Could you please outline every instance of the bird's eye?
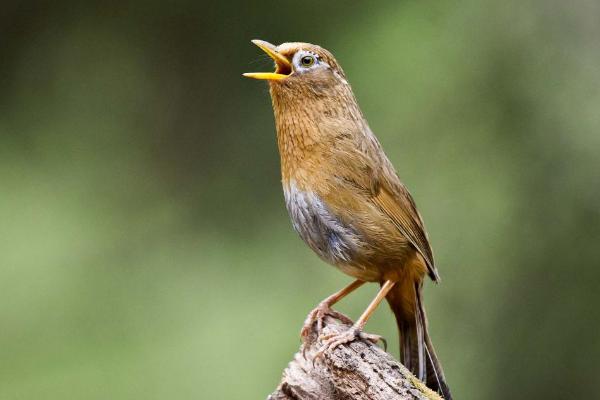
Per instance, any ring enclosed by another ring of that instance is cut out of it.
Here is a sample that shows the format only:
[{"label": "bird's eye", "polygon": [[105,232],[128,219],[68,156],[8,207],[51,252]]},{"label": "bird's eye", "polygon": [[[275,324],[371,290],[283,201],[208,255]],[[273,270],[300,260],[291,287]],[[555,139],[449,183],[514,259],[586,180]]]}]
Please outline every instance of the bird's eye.
[{"label": "bird's eye", "polygon": [[312,66],[315,62],[315,57],[308,55],[307,56],[303,56],[300,60],[300,64],[304,67],[307,68]]}]

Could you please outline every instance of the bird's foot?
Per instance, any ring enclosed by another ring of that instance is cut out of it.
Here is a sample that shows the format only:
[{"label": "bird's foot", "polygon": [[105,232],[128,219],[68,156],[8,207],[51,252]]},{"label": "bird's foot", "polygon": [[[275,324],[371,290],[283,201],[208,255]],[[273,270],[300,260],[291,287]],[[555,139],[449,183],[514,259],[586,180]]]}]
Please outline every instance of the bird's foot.
[{"label": "bird's foot", "polygon": [[316,330],[317,336],[323,331],[323,322],[325,317],[328,316],[335,318],[345,324],[351,325],[353,322],[349,317],[337,311],[332,309],[326,301],[322,302],[308,314],[300,334],[303,343],[307,343],[311,335],[313,325],[316,321]]},{"label": "bird's foot", "polygon": [[342,332],[338,332],[320,336],[320,339],[323,344],[319,351],[314,355],[314,361],[323,356],[324,352],[333,350],[340,345],[352,342],[357,339],[361,339],[376,344],[381,340],[384,344],[384,348],[387,348],[387,342],[382,336],[363,332],[359,327],[354,326]]}]

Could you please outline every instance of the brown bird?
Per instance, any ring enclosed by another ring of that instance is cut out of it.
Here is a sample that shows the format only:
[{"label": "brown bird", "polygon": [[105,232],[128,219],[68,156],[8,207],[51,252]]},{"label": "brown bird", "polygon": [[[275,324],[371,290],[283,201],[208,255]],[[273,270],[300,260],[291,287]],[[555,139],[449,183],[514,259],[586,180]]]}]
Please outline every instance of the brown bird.
[{"label": "brown bird", "polygon": [[452,398],[429,336],[422,296],[422,288],[425,274],[438,283],[439,277],[423,222],[412,197],[400,180],[363,115],[342,69],[331,53],[322,47],[307,43],[286,43],[276,46],[261,40],[252,41],[275,61],[275,73],[245,73],[246,77],[268,81],[274,111],[285,201],[293,226],[307,245],[324,260],[356,279],[352,284],[322,301],[309,315],[302,331],[304,340],[315,320],[320,330],[323,317],[328,314],[346,320],[344,316],[329,307],[366,282],[379,282],[382,289],[350,330],[337,335],[321,336],[325,348],[332,348],[360,337],[376,342],[381,337],[362,332],[367,320],[381,301],[386,297],[395,315],[400,335],[401,358],[404,365],[431,388],[439,392],[446,399]]}]

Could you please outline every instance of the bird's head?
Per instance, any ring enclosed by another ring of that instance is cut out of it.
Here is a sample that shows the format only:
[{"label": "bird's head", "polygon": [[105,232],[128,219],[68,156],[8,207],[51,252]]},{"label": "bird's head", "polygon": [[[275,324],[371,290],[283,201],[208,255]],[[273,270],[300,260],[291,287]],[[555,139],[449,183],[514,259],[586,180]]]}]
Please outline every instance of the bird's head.
[{"label": "bird's head", "polygon": [[317,45],[298,42],[286,43],[276,46],[261,40],[251,41],[273,59],[275,63],[275,72],[244,73],[244,77],[269,81],[272,91],[302,92],[308,90],[316,95],[324,95],[326,90],[341,84],[347,85],[344,73],[332,54],[327,50]]},{"label": "bird's head", "polygon": [[339,147],[341,138],[347,140],[358,132],[368,128],[343,71],[331,53],[322,47],[307,43],[284,43],[278,46],[259,40],[253,42],[275,61],[275,72],[244,73],[245,77],[269,81],[280,151],[283,162],[281,167],[284,171],[289,163],[285,159],[303,158],[308,148],[314,150],[315,145],[330,149],[334,144]]}]

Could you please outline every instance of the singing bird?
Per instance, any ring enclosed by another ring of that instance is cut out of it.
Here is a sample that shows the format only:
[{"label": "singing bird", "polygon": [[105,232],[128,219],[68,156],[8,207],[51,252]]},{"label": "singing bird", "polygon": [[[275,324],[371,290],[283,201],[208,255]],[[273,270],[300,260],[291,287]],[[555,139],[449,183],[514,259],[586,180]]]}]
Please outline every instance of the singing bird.
[{"label": "singing bird", "polygon": [[275,72],[245,73],[245,77],[268,81],[274,113],[281,164],[282,181],[286,206],[294,228],[307,245],[321,258],[357,280],[323,301],[309,314],[301,333],[305,341],[315,321],[322,328],[322,319],[328,314],[346,320],[343,315],[331,309],[334,304],[366,282],[378,282],[382,287],[375,298],[351,329],[335,335],[321,336],[325,348],[332,348],[360,337],[375,342],[381,337],[362,332],[367,320],[382,300],[386,299],[395,315],[400,335],[401,359],[404,365],[431,388],[449,400],[451,395],[429,336],[422,295],[425,274],[438,283],[439,277],[423,222],[410,193],[401,181],[368,124],[340,65],[329,51],[317,45],[306,43],[284,43],[278,46],[259,40],[251,41],[275,61]]}]

